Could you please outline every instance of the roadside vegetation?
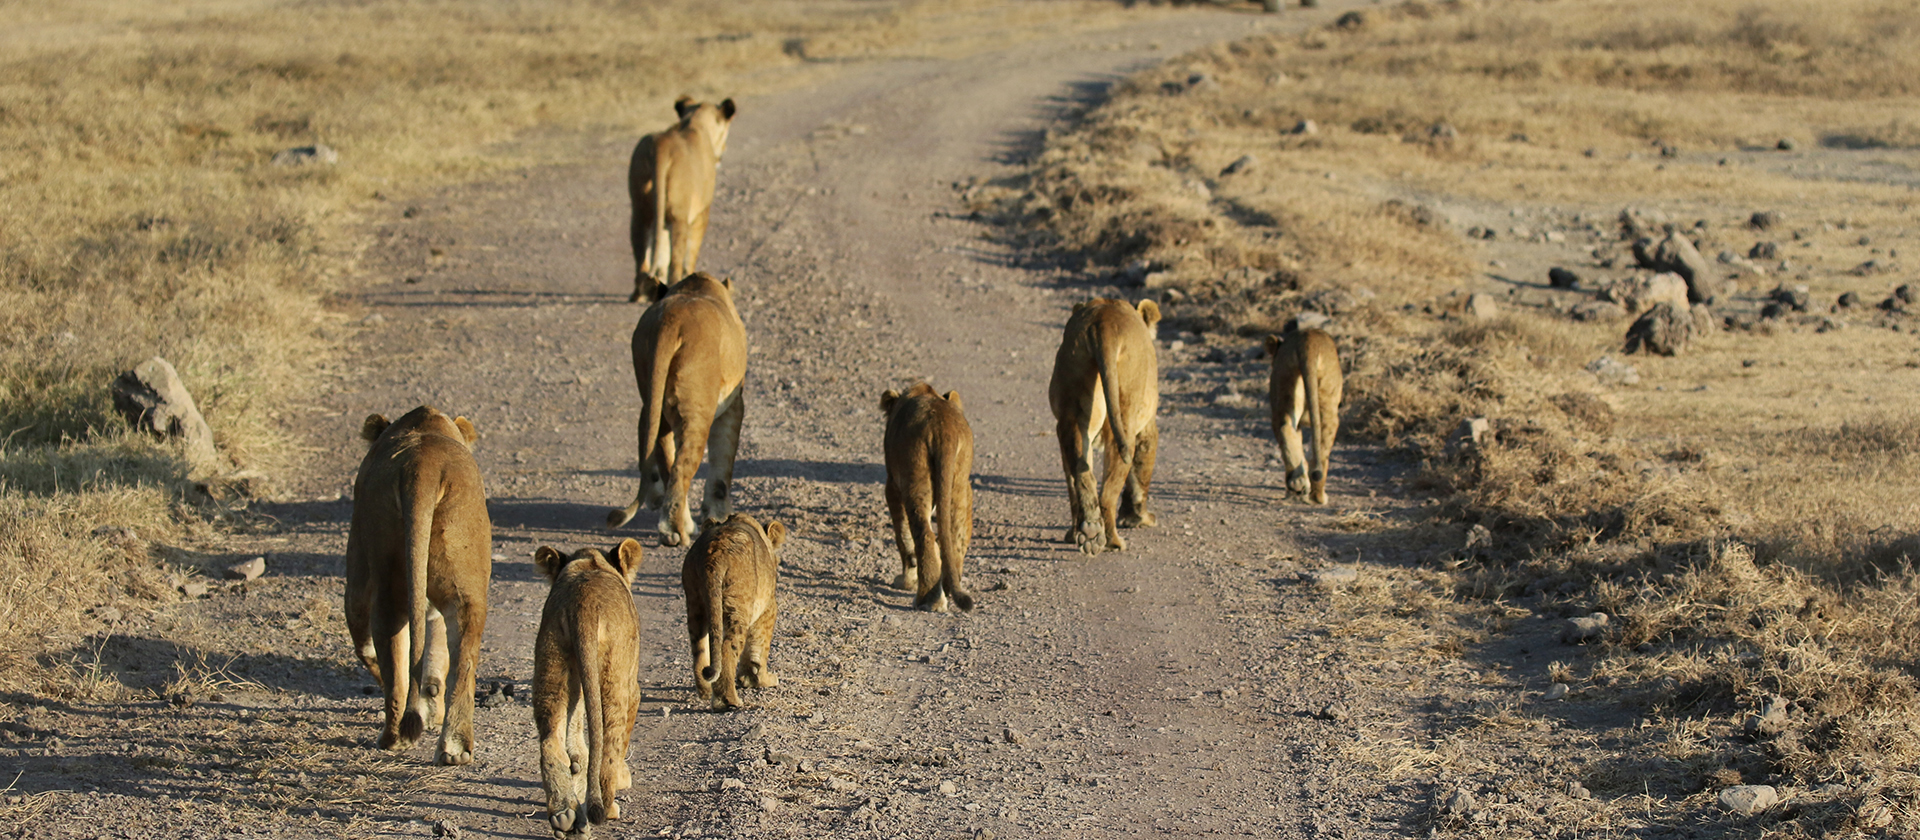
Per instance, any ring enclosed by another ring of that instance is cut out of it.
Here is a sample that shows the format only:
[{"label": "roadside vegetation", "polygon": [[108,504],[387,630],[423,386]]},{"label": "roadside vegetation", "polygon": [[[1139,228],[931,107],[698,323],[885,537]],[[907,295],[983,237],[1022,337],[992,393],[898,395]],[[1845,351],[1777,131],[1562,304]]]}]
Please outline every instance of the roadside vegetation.
[{"label": "roadside vegetation", "polygon": [[[158,546],[214,539],[229,507],[191,489],[186,462],[171,448],[131,434],[113,410],[107,387],[117,374],[155,355],[172,361],[212,427],[228,472],[272,476],[296,465],[300,456],[281,419],[300,413],[315,370],[344,330],[325,300],[351,284],[361,243],[355,225],[383,200],[525,164],[500,145],[532,126],[640,132],[666,124],[674,96],[753,94],[800,82],[845,60],[961,51],[1015,37],[1023,23],[1113,12],[1090,3],[1029,3],[1010,10],[979,0],[602,4],[354,3],[350,4],[75,2],[8,2],[0,38],[0,291],[0,682],[54,695],[109,689],[83,678],[84,664],[47,660],[46,651],[72,649],[104,609],[142,609],[177,598],[182,569],[161,569]],[[318,143],[338,152],[336,164],[271,165],[275,153]]]},{"label": "roadside vegetation", "polygon": [[[1595,804],[1568,824],[1499,797],[1477,818],[1435,803],[1434,828],[1468,834],[1627,832],[1705,825],[1784,837],[1867,831],[1911,837],[1920,823],[1916,578],[1915,351],[1902,305],[1871,308],[1910,275],[1911,185],[1897,182],[1920,137],[1920,21],[1908,6],[1879,0],[1755,3],[1745,0],[1422,1],[1362,9],[1305,35],[1265,35],[1208,49],[1123,81],[1069,130],[1050,136],[1020,180],[966,188],[976,209],[1007,221],[1009,235],[1129,294],[1161,298],[1171,331],[1244,348],[1300,312],[1329,316],[1349,372],[1342,435],[1381,442],[1408,464],[1408,487],[1433,497],[1426,521],[1377,533],[1383,547],[1420,545],[1454,616],[1439,618],[1422,593],[1384,594],[1379,609],[1410,621],[1476,625],[1455,655],[1503,670],[1494,641],[1519,617],[1612,616],[1605,633],[1512,677],[1520,686],[1570,685],[1567,705],[1518,704],[1435,717],[1433,743],[1380,745],[1380,768],[1476,793],[1513,790],[1541,753],[1575,764]],[[1672,221],[1708,255],[1744,256],[1764,239],[1782,250],[1759,268],[1722,257],[1741,290],[1714,303],[1711,332],[1678,357],[1621,356],[1625,319],[1574,320],[1568,312],[1610,281],[1639,273],[1627,248],[1645,217]],[[1756,816],[1729,814],[1716,795],[1738,784],[1776,785],[1785,804]],[[1809,314],[1757,315],[1777,285],[1811,295]],[[1638,385],[1602,382],[1588,366],[1606,354],[1638,366]],[[1570,266],[1584,278],[1578,291],[1548,290],[1546,267]],[[1493,292],[1500,314],[1478,318],[1464,306],[1469,292]],[[1454,437],[1470,417],[1490,420],[1479,445]],[[1769,230],[1749,218],[1773,210],[1790,221]],[[1868,303],[1848,311],[1833,302],[1850,290]]]}]

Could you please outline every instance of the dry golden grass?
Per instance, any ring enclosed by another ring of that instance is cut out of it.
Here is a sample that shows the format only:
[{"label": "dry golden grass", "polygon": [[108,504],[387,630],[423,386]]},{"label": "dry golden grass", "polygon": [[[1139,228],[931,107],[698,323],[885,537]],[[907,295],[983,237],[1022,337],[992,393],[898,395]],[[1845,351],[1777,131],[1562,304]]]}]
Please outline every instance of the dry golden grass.
[{"label": "dry golden grass", "polygon": [[[388,3],[175,2],[7,0],[0,10],[0,208],[0,473],[0,608],[31,615],[0,623],[0,680],[29,660],[46,635],[73,631],[80,611],[115,599],[117,558],[91,533],[99,526],[130,526],[146,541],[172,530],[186,465],[168,450],[125,440],[106,391],[114,375],[156,354],[175,364],[235,467],[278,471],[296,460],[276,418],[329,350],[321,301],[350,277],[361,246],[354,227],[363,209],[380,199],[527,163],[499,152],[500,144],[532,126],[637,132],[662,125],[674,96],[751,94],[806,81],[849,59],[958,52],[1020,37],[1042,23],[1094,21],[1120,13],[1113,5],[1078,2],[1001,4],[984,0],[755,0],[745,3]],[[324,142],[341,155],[335,166],[273,167],[275,151]]]},{"label": "dry golden grass", "polygon": [[[1593,656],[1552,663],[1552,679],[1621,699],[1650,724],[1615,741],[1638,745],[1616,755],[1591,754],[1590,785],[1609,800],[1594,828],[1665,824],[1716,814],[1713,791],[1740,781],[1829,788],[1778,818],[1787,837],[1916,826],[1889,816],[1920,813],[1920,726],[1911,653],[1920,643],[1916,554],[1920,373],[1909,336],[1865,325],[1817,333],[1809,326],[1714,334],[1679,358],[1636,358],[1644,385],[1607,391],[1581,368],[1601,353],[1619,354],[1622,324],[1577,324],[1538,305],[1483,323],[1457,314],[1483,259],[1435,207],[1504,220],[1508,208],[1573,218],[1616,252],[1613,218],[1624,206],[1662,208],[1676,218],[1708,220],[1709,255],[1766,237],[1742,227],[1753,210],[1781,209],[1791,218],[1792,281],[1809,285],[1821,309],[1841,290],[1877,300],[1894,281],[1852,277],[1870,239],[1905,246],[1912,190],[1874,177],[1809,177],[1769,158],[1719,166],[1715,158],[1770,148],[1781,138],[1831,152],[1920,146],[1920,14],[1887,0],[1755,4],[1746,0],[1606,0],[1484,3],[1461,1],[1366,8],[1354,24],[1217,46],[1132,78],[1039,153],[1029,177],[974,192],[976,202],[1007,217],[1023,241],[1156,290],[1178,328],[1258,335],[1305,308],[1329,312],[1349,371],[1344,431],[1385,442],[1419,466],[1413,483],[1440,496],[1426,531],[1486,526],[1492,545],[1447,555],[1462,616],[1514,599],[1550,616],[1607,610],[1617,628]],[[1741,718],[1771,695],[1792,703],[1791,724],[1777,736],[1746,736]],[[1491,441],[1465,450],[1448,444],[1461,419],[1490,416]],[[1472,763],[1437,744],[1405,747],[1414,765]],[[1482,717],[1500,727],[1525,726],[1500,714]]]}]

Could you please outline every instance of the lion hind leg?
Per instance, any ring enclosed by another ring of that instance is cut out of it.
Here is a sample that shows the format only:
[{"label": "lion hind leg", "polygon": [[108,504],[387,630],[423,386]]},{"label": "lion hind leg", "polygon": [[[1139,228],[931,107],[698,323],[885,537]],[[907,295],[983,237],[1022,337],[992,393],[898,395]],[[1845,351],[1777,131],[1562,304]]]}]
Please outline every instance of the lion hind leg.
[{"label": "lion hind leg", "polygon": [[1112,442],[1106,447],[1102,480],[1099,489],[1099,514],[1105,537],[1105,548],[1113,550],[1126,550],[1127,544],[1119,534],[1117,511],[1120,499],[1132,471],[1132,461],[1117,442]]},{"label": "lion hind leg", "polygon": [[1057,431],[1062,454],[1063,468],[1068,483],[1070,510],[1072,519],[1065,541],[1077,544],[1080,551],[1090,556],[1101,551],[1097,495],[1093,477],[1090,453],[1092,447],[1089,435],[1070,418],[1059,421]]},{"label": "lion hind leg", "polygon": [[740,432],[744,417],[744,386],[735,389],[723,402],[721,408],[716,414],[707,439],[709,474],[700,517],[702,525],[726,521],[732,512],[731,495],[731,482],[738,451]]},{"label": "lion hind leg", "polygon": [[1157,456],[1158,440],[1157,425],[1151,418],[1146,427],[1137,438],[1134,448],[1134,455],[1131,469],[1127,475],[1124,493],[1121,498],[1119,526],[1128,527],[1157,527],[1157,516],[1150,511],[1148,505],[1149,488]]},{"label": "lion hind leg", "polygon": [[905,503],[902,492],[890,476],[885,487],[885,495],[894,532],[896,545],[901,561],[901,571],[891,584],[896,589],[918,591],[918,570],[915,547],[912,534],[907,522]]}]

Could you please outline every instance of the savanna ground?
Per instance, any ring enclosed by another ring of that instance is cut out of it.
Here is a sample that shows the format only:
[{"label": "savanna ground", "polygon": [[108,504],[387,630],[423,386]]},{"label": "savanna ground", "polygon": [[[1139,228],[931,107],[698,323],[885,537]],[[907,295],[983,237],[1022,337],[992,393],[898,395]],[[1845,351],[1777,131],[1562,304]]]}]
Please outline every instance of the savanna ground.
[{"label": "savanna ground", "polygon": [[[791,109],[730,155],[721,198],[744,208],[707,260],[756,289],[743,308],[759,345],[741,500],[802,526],[790,556],[789,686],[747,716],[670,718],[638,735],[640,813],[632,832],[1067,832],[1601,834],[1914,834],[1916,800],[1911,550],[1915,349],[1902,308],[1876,309],[1908,272],[1920,19],[1897,3],[1432,3],[1309,12],[1062,101],[988,155],[936,146],[920,161],[887,121],[930,94],[959,114],[1005,33],[1151,57],[1171,20],[1196,44],[1243,34],[1245,11],[980,4],[522,9],[485,6],[232,7],[206,16],[120,5],[17,7],[31,37],[5,36],[6,266],[0,525],[9,738],[23,774],[2,808],[25,837],[123,826],[135,836],[283,819],[292,831],[370,834],[443,812],[481,830],[529,833],[523,707],[506,705],[485,781],[367,750],[372,718],[338,626],[337,544],[356,416],[431,399],[481,422],[502,554],[491,655],[510,662],[540,596],[521,551],[540,540],[597,543],[591,508],[627,493],[631,412],[619,305],[625,199],[609,189],[646,103],[692,89]],[[1180,515],[1109,566],[1064,559],[1042,409],[1002,393],[1042,393],[1052,314],[1092,292],[1161,298],[1170,450],[1163,495]],[[888,594],[869,393],[910,372],[961,385],[983,445],[982,614],[966,624],[921,626]],[[1332,514],[1285,509],[1266,452],[1260,336],[1301,309],[1328,314],[1350,376]],[[1727,324],[1673,359],[1619,354],[1626,319],[1576,322],[1567,313],[1633,268],[1621,226],[1675,223],[1712,256],[1774,242],[1775,257],[1717,262],[1741,287],[1712,311]],[[265,500],[208,498],[168,449],[125,435],[105,398],[105,380],[156,351],[181,366],[234,464],[279,479]],[[264,551],[270,579],[178,604],[182,578]],[[651,644],[673,646],[670,556],[654,552],[641,589]],[[1276,581],[1355,555],[1360,582],[1320,596]],[[320,140],[355,165],[282,171],[264,164],[274,150]],[[682,662],[647,662],[648,712],[684,707]],[[1756,816],[1727,815],[1715,795],[1740,783],[1775,785],[1785,803]],[[1221,648],[1177,640],[1200,598],[1231,615]],[[1561,645],[1558,620],[1600,610],[1614,619],[1589,645]],[[1775,285],[1807,285],[1813,312],[1758,317]],[[1585,367],[1604,354],[1636,365],[1638,385],[1603,385]],[[1040,75],[996,103],[1102,84]],[[1481,446],[1449,445],[1454,427],[1473,415],[1492,421]],[[1464,295],[1491,291],[1502,315],[1470,318]],[[1548,289],[1548,266],[1575,269],[1581,289]],[[394,374],[367,347],[419,363]],[[661,77],[700,58],[710,74]]]}]

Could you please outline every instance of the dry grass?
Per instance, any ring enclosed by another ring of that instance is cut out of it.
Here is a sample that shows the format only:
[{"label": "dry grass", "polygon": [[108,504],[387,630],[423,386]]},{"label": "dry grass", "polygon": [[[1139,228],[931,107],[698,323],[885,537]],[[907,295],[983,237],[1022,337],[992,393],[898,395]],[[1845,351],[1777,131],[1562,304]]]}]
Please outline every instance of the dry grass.
[{"label": "dry grass", "polygon": [[[297,460],[277,420],[330,349],[322,300],[351,277],[361,244],[352,232],[363,211],[380,200],[526,163],[499,152],[500,144],[532,126],[638,132],[662,125],[674,95],[754,94],[829,72],[841,61],[962,51],[1014,37],[1037,24],[1118,14],[1113,6],[1079,2],[1000,4],[983,0],[757,0],[747,3],[287,3],[253,0],[218,3],[10,0],[0,34],[0,282],[0,589],[3,609],[31,616],[0,624],[0,678],[8,678],[50,634],[75,632],[80,611],[115,600],[120,562],[92,532],[99,526],[126,526],[147,541],[201,515],[179,506],[187,466],[172,452],[124,440],[106,390],[114,375],[156,354],[176,365],[234,467],[279,472]],[[324,142],[341,155],[336,166],[273,167],[275,151]]]},{"label": "dry grass", "polygon": [[[1825,150],[1904,149],[1920,143],[1911,115],[1920,107],[1920,21],[1906,5],[1875,0],[1757,4],[1744,0],[1419,2],[1362,11],[1354,24],[1217,46],[1131,78],[1037,155],[1028,178],[972,191],[978,207],[999,212],[1025,244],[1162,299],[1175,328],[1256,336],[1303,309],[1330,313],[1349,374],[1343,432],[1383,441],[1417,464],[1413,483],[1440,497],[1424,532],[1489,528],[1491,545],[1446,554],[1462,616],[1514,600],[1550,617],[1604,610],[1616,616],[1614,633],[1588,655],[1552,663],[1551,678],[1626,704],[1646,725],[1606,734],[1619,753],[1583,752],[1589,786],[1609,800],[1595,829],[1721,821],[1712,793],[1741,780],[1799,790],[1799,805],[1755,822],[1792,837],[1878,829],[1912,837],[1920,740],[1911,652],[1920,641],[1916,552],[1920,383],[1909,336],[1864,326],[1817,333],[1790,326],[1715,335],[1677,359],[1635,358],[1646,384],[1609,391],[1581,369],[1601,353],[1618,353],[1622,324],[1575,324],[1540,303],[1485,323],[1459,315],[1484,255],[1455,231],[1467,219],[1548,218],[1576,234],[1554,260],[1620,251],[1615,215],[1623,206],[1664,208],[1675,219],[1703,218],[1707,254],[1765,238],[1743,226],[1754,209],[1783,209],[1792,219],[1793,278],[1823,299],[1847,289],[1877,301],[1887,282],[1850,276],[1871,239],[1906,246],[1911,190],[1873,177],[1811,177],[1765,158],[1725,167],[1715,158],[1770,149],[1781,138]],[[1741,721],[1769,696],[1791,703],[1790,723],[1777,734],[1747,734]],[[1440,744],[1409,746],[1423,765],[1469,766],[1471,755]],[[1475,448],[1450,444],[1459,422],[1490,416],[1491,438]],[[1474,718],[1504,731],[1528,726],[1502,711]],[[1482,761],[1467,776],[1508,773]]]}]

